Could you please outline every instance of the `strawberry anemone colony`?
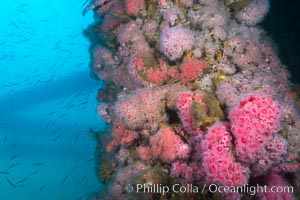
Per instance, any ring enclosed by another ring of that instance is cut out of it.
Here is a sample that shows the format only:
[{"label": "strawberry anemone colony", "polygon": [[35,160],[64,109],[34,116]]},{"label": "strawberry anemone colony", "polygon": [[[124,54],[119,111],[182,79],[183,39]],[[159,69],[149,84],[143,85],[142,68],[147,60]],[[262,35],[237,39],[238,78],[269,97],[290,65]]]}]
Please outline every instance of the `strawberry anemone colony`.
[{"label": "strawberry anemone colony", "polygon": [[[98,91],[98,114],[110,126],[106,132],[98,135],[97,158],[96,168],[99,179],[104,185],[104,191],[95,198],[104,199],[241,199],[294,199],[298,195],[296,191],[300,184],[299,160],[300,138],[300,125],[298,97],[290,88],[289,73],[276,54],[276,46],[259,25],[269,9],[269,0],[96,0],[86,7],[84,13],[93,10],[96,22],[84,31],[92,43],[91,49],[92,57],[91,68],[95,77],[106,81],[106,88]],[[268,189],[280,186],[281,190],[269,192],[259,191],[252,193],[245,191],[213,192],[207,188],[209,184],[224,187],[253,186],[261,185]],[[159,191],[137,192],[138,183],[144,187],[181,185],[204,189],[202,191],[176,192],[172,191],[163,194]],[[293,186],[294,192],[283,188]],[[132,186],[132,192],[128,191],[127,185]]]}]

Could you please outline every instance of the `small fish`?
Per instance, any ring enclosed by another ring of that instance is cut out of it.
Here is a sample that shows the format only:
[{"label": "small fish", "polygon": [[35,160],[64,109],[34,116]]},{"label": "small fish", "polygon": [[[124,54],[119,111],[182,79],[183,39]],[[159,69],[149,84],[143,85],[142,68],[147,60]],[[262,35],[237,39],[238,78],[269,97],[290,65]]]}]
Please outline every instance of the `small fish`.
[{"label": "small fish", "polygon": [[70,176],[66,175],[63,180],[62,180],[60,185],[63,186],[68,179],[68,177]]},{"label": "small fish", "polygon": [[11,187],[16,188],[16,185],[11,182],[6,176],[5,178],[7,182],[8,182]]},{"label": "small fish", "polygon": [[5,170],[7,171],[12,168],[13,168],[22,164],[23,163],[16,163],[11,165]]},{"label": "small fish", "polygon": [[47,82],[50,81],[52,81],[55,75],[55,73],[53,73],[51,77],[47,80]]},{"label": "small fish", "polygon": [[11,83],[11,85],[16,86],[22,84],[20,83],[16,83],[18,82],[14,83]]},{"label": "small fish", "polygon": [[55,43],[54,49],[59,49],[60,47],[60,43],[63,41],[59,40],[61,41],[56,42],[56,45]]},{"label": "small fish", "polygon": [[63,142],[63,143],[60,148],[60,152],[63,152],[63,149],[66,143],[67,142]]},{"label": "small fish", "polygon": [[37,21],[39,22],[46,22],[50,20],[48,19],[43,19],[41,20]]},{"label": "small fish", "polygon": [[62,138],[62,134],[60,134],[51,140],[52,142],[56,142],[61,136]]},{"label": "small fish", "polygon": [[77,97],[83,92],[78,92],[80,93],[75,94],[73,97]]},{"label": "small fish", "polygon": [[28,39],[25,39],[15,42],[19,44],[20,43],[22,43],[30,40]]},{"label": "small fish", "polygon": [[76,127],[77,125],[75,122],[71,127],[70,129],[72,129]]},{"label": "small fish", "polygon": [[25,185],[23,184],[21,185],[16,185],[16,187],[23,187]]},{"label": "small fish", "polygon": [[80,156],[80,151],[78,151],[77,154],[76,158],[76,162],[79,160]]},{"label": "small fish", "polygon": [[19,29],[20,28],[12,19],[11,22],[15,27]]},{"label": "small fish", "polygon": [[3,144],[6,144],[8,138],[7,137],[6,135],[3,142]]},{"label": "small fish", "polygon": [[76,106],[74,105],[69,105],[65,108],[68,109],[70,109]]},{"label": "small fish", "polygon": [[88,103],[88,101],[85,101],[81,103],[76,106],[84,105]]},{"label": "small fish", "polygon": [[52,115],[56,113],[55,111],[51,112],[46,115]]},{"label": "small fish", "polygon": [[47,132],[49,128],[50,122],[48,122],[46,127],[46,131],[44,132]]},{"label": "small fish", "polygon": [[58,117],[59,119],[68,115],[64,113],[62,114]]},{"label": "small fish", "polygon": [[26,181],[29,180],[26,176],[25,178],[24,178],[19,181],[13,184],[16,185],[17,185]]},{"label": "small fish", "polygon": [[83,7],[87,4],[89,0],[87,0],[80,6]]},{"label": "small fish", "polygon": [[40,80],[36,81],[36,82],[33,86],[33,87],[37,86],[40,82],[42,80]]},{"label": "small fish", "polygon": [[15,11],[20,12],[22,12],[23,13],[28,11],[23,9],[18,9]]},{"label": "small fish", "polygon": [[76,164],[72,169],[70,173],[71,176],[76,169]]},{"label": "small fish", "polygon": [[89,100],[90,94],[88,94],[86,100],[87,102],[88,98]]},{"label": "small fish", "polygon": [[38,162],[36,163],[32,163],[32,165],[37,166],[43,165],[45,163],[43,162]]},{"label": "small fish", "polygon": [[93,0],[91,4],[87,5],[83,11],[82,12],[83,17],[87,12],[97,7],[99,7],[105,3],[109,1],[110,0]]},{"label": "small fish", "polygon": [[61,126],[57,128],[52,131],[53,134],[57,132],[62,129],[64,125]]},{"label": "small fish", "polygon": [[25,55],[21,57],[19,58],[21,59],[28,58],[32,56],[30,55]]},{"label": "small fish", "polygon": [[95,160],[96,159],[92,158],[88,160],[85,162],[88,163]]},{"label": "small fish", "polygon": [[[14,126],[14,124],[12,124],[8,125],[0,126],[0,128],[6,128],[4,129],[9,128],[10,128]],[[7,137],[7,136],[6,135],[6,137]]]},{"label": "small fish", "polygon": [[10,162],[14,160],[15,159],[21,155],[17,154],[13,156],[12,156],[10,160]]},{"label": "small fish", "polygon": [[0,171],[0,174],[10,174],[10,172],[6,171]]},{"label": "small fish", "polygon": [[22,8],[20,7],[26,7],[30,4],[26,3],[24,4],[22,4],[16,7]]},{"label": "small fish", "polygon": [[87,177],[88,176],[83,176],[85,177],[82,177],[80,181],[81,183],[85,181]]},{"label": "small fish", "polygon": [[16,103],[18,101],[24,99],[21,97],[17,97],[19,98],[16,98],[11,102]]},{"label": "small fish", "polygon": [[73,100],[72,99],[69,103],[68,101],[68,105],[69,105],[73,104]]},{"label": "small fish", "polygon": [[79,137],[77,135],[74,139],[74,144],[76,145]]},{"label": "small fish", "polygon": [[25,177],[29,178],[38,173],[36,172],[38,171],[35,171],[33,172],[27,176]]}]

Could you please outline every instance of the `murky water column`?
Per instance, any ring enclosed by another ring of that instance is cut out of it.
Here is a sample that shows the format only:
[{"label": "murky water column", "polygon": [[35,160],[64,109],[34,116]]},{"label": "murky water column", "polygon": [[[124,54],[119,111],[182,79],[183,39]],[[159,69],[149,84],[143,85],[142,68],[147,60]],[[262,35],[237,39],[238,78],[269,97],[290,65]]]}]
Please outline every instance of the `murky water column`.
[{"label": "murky water column", "polygon": [[62,199],[85,199],[92,193],[99,190],[99,184],[94,173],[94,164],[93,155],[95,142],[89,133],[89,129],[96,130],[101,130],[103,124],[96,114],[96,94],[97,88],[102,87],[100,82],[89,78],[89,56],[88,52],[89,42],[84,38],[82,31],[92,19],[92,14],[83,18],[81,14],[84,2],[80,0],[64,1],[54,1],[17,0],[13,1],[1,1],[0,22],[1,26],[0,39],[0,148],[0,199],[41,199],[45,200]]}]

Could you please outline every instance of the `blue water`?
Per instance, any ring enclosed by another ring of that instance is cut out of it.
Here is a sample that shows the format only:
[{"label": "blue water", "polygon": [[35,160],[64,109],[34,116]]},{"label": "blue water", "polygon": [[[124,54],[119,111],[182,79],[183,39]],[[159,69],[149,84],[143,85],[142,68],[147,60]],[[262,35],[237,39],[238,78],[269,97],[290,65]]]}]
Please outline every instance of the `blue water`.
[{"label": "blue water", "polygon": [[83,36],[82,31],[92,20],[92,14],[90,13],[84,17],[81,14],[85,0],[13,0],[0,2],[0,23],[1,27],[0,36],[0,169],[0,200],[32,200],[36,199],[51,200],[67,200],[84,199],[92,193],[99,191],[100,186],[95,175],[94,168],[93,152],[95,147],[95,142],[88,132],[89,127],[100,131],[104,123],[97,117],[96,108],[96,93],[98,88],[102,86],[102,82],[89,78],[89,55],[88,51],[89,41]]}]

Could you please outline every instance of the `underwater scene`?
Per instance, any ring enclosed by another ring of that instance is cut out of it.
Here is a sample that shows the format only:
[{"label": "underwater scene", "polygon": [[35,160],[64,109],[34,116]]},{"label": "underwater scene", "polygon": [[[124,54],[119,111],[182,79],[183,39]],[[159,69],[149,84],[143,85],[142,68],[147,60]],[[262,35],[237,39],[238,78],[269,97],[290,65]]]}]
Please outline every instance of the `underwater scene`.
[{"label": "underwater scene", "polygon": [[300,199],[300,42],[299,4],[296,0],[287,2],[271,0],[61,0],[1,0],[0,36],[0,200],[295,200]]}]

